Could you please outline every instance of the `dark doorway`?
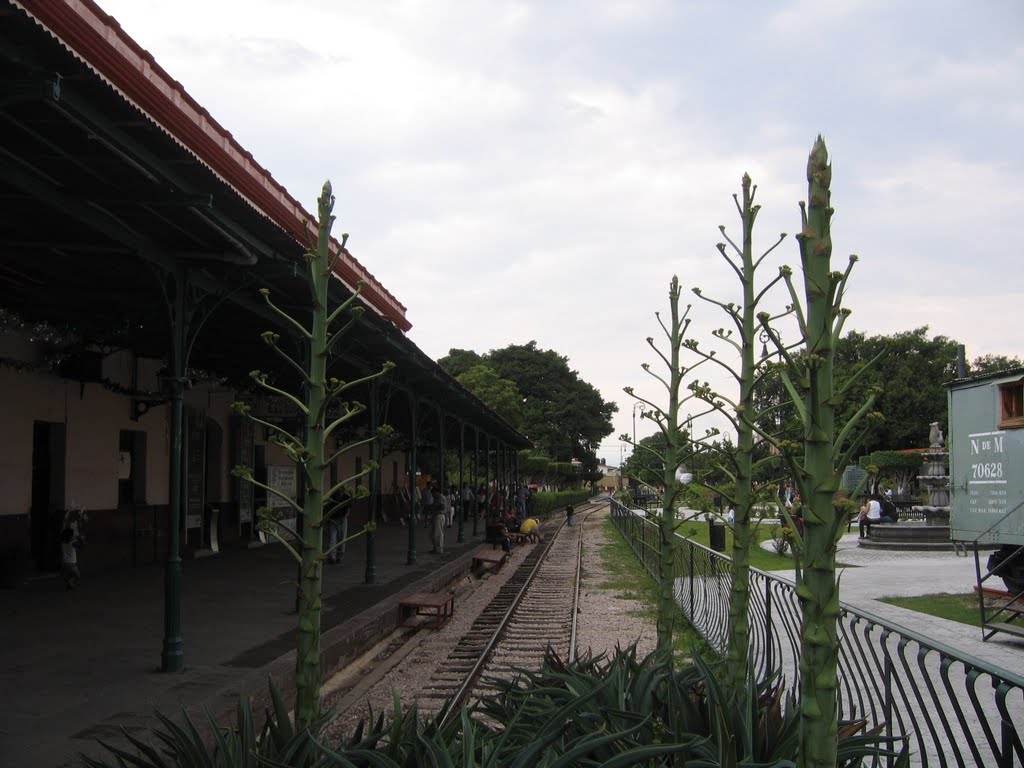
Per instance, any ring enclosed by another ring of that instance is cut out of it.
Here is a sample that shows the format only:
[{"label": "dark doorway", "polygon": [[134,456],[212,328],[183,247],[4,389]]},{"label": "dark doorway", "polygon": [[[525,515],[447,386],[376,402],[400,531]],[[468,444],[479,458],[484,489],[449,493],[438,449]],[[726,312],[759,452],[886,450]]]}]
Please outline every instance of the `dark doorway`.
[{"label": "dark doorway", "polygon": [[146,489],[145,485],[146,471],[146,440],[147,434],[143,431],[121,430],[119,438],[119,457],[118,503],[120,507],[126,507],[131,505],[146,504]]},{"label": "dark doorway", "polygon": [[40,571],[51,571],[59,569],[59,530],[64,502],[65,441],[65,424],[35,420],[33,428],[30,527],[30,540],[31,555],[36,569]]}]

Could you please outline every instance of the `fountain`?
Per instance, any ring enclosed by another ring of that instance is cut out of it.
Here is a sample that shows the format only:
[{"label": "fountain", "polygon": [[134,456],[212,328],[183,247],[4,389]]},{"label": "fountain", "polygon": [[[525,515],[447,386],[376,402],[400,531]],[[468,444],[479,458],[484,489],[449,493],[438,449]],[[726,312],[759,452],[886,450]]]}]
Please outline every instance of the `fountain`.
[{"label": "fountain", "polygon": [[928,493],[928,504],[912,507],[912,519],[893,524],[878,524],[870,527],[868,539],[859,540],[859,546],[875,549],[942,551],[953,549],[953,543],[950,538],[949,517],[950,513],[949,500],[948,453],[944,446],[943,432],[936,421],[931,424],[928,449],[922,453],[925,473],[917,477],[918,482]]},{"label": "fountain", "polygon": [[918,483],[925,488],[928,495],[928,504],[911,508],[913,512],[923,514],[927,526],[949,526],[950,511],[949,500],[948,452],[943,445],[943,436],[940,425],[936,422],[931,425],[929,440],[929,449],[922,454],[926,469],[925,474],[917,477]]}]

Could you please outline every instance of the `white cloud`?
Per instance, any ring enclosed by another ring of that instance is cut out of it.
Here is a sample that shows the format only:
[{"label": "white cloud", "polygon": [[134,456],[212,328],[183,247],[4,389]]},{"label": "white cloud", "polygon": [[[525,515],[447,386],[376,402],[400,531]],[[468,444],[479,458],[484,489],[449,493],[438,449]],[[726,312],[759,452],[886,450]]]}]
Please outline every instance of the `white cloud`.
[{"label": "white cloud", "polygon": [[[886,334],[925,325],[968,343],[969,353],[1024,354],[1017,332],[1024,281],[1014,263],[1024,235],[1020,128],[1024,112],[1024,49],[1016,39],[1024,13],[1012,4],[981,5],[951,0],[939,14],[921,0],[895,5],[878,1],[719,4],[651,2],[369,3],[311,0],[291,3],[101,0],[104,7],[295,195],[310,206],[324,176],[335,182],[339,223],[356,255],[407,307],[414,341],[435,358],[454,346],[482,351],[533,340],[566,356],[581,375],[622,406],[611,441],[633,425],[623,385],[659,398],[639,364],[655,360],[643,339],[659,332],[653,312],[666,312],[670,276],[728,301],[736,296],[736,281],[715,251],[719,223],[739,237],[733,202],[745,171],[759,184],[758,246],[767,248],[781,232],[797,232],[807,150],[820,130],[834,153],[835,263],[853,251],[861,255],[849,297],[851,327]],[[710,307],[694,306],[693,333],[702,338],[722,320]],[[781,263],[798,264],[792,237],[765,264],[765,281]]]}]

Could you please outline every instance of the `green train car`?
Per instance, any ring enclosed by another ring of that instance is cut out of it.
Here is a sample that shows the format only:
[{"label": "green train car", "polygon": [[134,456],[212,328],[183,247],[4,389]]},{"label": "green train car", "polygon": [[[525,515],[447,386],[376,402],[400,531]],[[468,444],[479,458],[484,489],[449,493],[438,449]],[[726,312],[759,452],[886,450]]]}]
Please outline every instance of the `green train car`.
[{"label": "green train car", "polygon": [[1002,545],[988,561],[989,570],[1001,577],[1010,591],[1016,593],[1024,592],[1024,367],[957,380],[948,384],[950,477],[950,516],[951,536],[955,540]]}]

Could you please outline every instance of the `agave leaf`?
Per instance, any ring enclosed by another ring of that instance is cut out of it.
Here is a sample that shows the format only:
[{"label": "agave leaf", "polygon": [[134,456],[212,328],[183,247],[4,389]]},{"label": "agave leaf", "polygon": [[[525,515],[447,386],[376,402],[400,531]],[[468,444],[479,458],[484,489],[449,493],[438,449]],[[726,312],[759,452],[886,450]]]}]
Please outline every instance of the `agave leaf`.
[{"label": "agave leaf", "polygon": [[205,706],[204,710],[207,721],[207,726],[212,734],[216,745],[215,755],[221,755],[221,761],[240,768],[245,768],[240,755],[237,754],[237,747],[238,741],[237,737],[227,737],[224,732],[219,726],[212,714]]},{"label": "agave leaf", "polygon": [[[600,764],[597,768],[626,768],[630,766],[645,765],[650,761],[663,756],[681,753],[693,749],[695,745],[706,740],[702,737],[695,737],[694,742],[680,742],[668,744],[650,745],[635,747],[620,753]],[[697,767],[698,763],[686,761],[685,765]]]},{"label": "agave leaf", "polygon": [[[123,729],[121,730],[132,745],[139,752],[133,753],[113,745],[101,739],[97,741],[102,747],[116,757],[118,767],[127,766],[136,766],[140,768],[171,768],[162,755],[150,745],[131,735]],[[108,768],[109,764],[81,755],[82,758],[90,768]]]},{"label": "agave leaf", "polygon": [[428,764],[434,768],[455,768],[452,757],[447,748],[447,746],[437,734],[429,736],[420,736],[417,740],[419,748],[417,753],[421,760],[424,758],[429,758]]},{"label": "agave leaf", "polygon": [[162,731],[158,730],[154,732],[155,736],[166,744],[172,751],[177,763],[188,768],[213,768],[214,764],[205,743],[187,713],[182,713],[187,727],[183,728],[161,713],[157,711],[156,716],[166,730]]},{"label": "agave leaf", "polygon": [[571,748],[562,753],[559,757],[550,764],[550,768],[566,768],[580,764],[580,759],[596,752],[603,747],[624,739],[631,740],[636,730],[628,729],[610,733],[599,733],[585,734],[575,741]]},{"label": "agave leaf", "polygon": [[290,718],[290,710],[284,702],[276,683],[271,676],[268,681],[274,715],[273,719],[269,711],[267,715],[267,722],[271,736],[279,751],[283,749],[285,744],[294,737],[294,730]]}]

